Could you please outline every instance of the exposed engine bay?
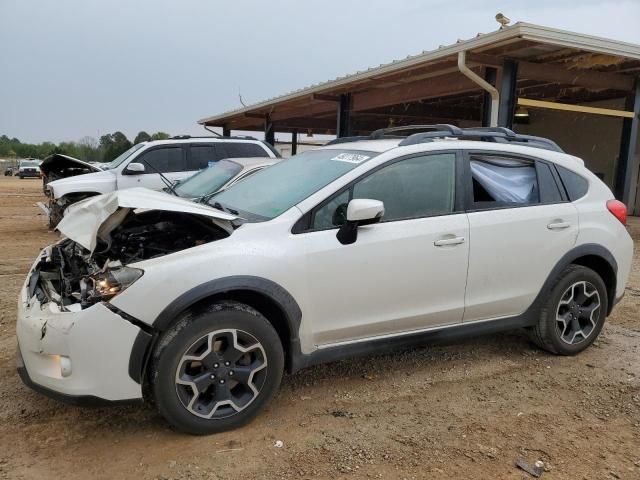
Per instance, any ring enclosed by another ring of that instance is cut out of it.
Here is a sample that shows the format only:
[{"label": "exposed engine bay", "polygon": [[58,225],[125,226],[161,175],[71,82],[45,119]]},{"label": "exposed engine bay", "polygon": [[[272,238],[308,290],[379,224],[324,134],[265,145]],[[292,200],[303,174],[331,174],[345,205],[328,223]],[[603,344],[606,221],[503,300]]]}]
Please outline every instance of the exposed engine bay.
[{"label": "exposed engine bay", "polygon": [[155,210],[135,213],[131,209],[120,210],[124,217],[112,231],[105,229],[98,237],[97,246],[93,253],[69,238],[49,247],[34,270],[29,281],[29,298],[35,294],[41,304],[54,302],[64,309],[86,308],[98,302],[110,299],[126,288],[143,275],[143,270],[127,266],[133,263],[170,254],[227,237],[229,233],[205,217],[178,212]]},{"label": "exposed engine bay", "polygon": [[66,155],[58,154],[53,154],[45,159],[40,166],[43,176],[43,190],[46,195],[47,191],[46,185],[50,182],[63,178],[80,175],[93,172],[100,171],[100,168],[78,159]]}]

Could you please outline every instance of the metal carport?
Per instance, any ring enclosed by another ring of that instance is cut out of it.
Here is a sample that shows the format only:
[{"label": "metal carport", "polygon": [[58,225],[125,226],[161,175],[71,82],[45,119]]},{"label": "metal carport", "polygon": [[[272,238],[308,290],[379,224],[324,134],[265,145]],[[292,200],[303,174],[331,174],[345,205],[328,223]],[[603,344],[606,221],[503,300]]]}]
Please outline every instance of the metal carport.
[{"label": "metal carport", "polygon": [[[268,142],[274,143],[275,132],[291,132],[295,139],[300,131],[341,136],[367,133],[379,128],[395,125],[441,123],[471,126],[495,124],[512,128],[518,132],[550,136],[567,151],[585,158],[587,165],[604,179],[636,215],[640,213],[638,194],[638,134],[640,110],[640,45],[633,44],[524,23],[518,23],[496,31],[370,69],[298,90],[247,107],[198,120],[201,125],[221,127],[226,135],[232,130],[263,131]],[[515,117],[516,109],[530,118],[530,122],[518,123],[522,117]]]}]

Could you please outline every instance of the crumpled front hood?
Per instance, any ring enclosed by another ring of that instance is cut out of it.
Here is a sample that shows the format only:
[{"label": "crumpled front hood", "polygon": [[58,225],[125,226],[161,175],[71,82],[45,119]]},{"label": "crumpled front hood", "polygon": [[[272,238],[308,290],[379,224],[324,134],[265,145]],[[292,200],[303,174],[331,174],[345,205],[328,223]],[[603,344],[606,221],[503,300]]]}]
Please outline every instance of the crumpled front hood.
[{"label": "crumpled front hood", "polygon": [[60,171],[71,168],[80,168],[95,172],[103,170],[97,166],[70,156],[61,154],[53,154],[48,157],[41,163],[40,168],[43,173],[47,175],[52,171]]},{"label": "crumpled front hood", "polygon": [[211,218],[212,222],[229,233],[233,231],[232,221],[238,217],[202,204],[196,204],[190,201],[168,194],[140,187],[120,190],[92,197],[77,203],[64,217],[56,227],[64,235],[92,252],[96,247],[97,239],[107,235],[123,221],[127,213],[133,209],[135,214],[141,211],[156,210],[178,212]]}]

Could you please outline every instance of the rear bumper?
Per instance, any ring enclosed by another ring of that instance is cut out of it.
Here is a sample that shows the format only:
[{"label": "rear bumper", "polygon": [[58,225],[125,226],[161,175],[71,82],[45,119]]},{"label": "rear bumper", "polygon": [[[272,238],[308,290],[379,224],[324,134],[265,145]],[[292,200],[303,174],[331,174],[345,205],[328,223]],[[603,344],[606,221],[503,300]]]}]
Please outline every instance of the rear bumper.
[{"label": "rear bumper", "polygon": [[99,404],[142,399],[141,385],[135,382],[129,375],[128,367],[132,348],[140,329],[102,304],[96,304],[83,310],[62,311],[52,302],[41,305],[35,297],[29,299],[26,281],[19,298],[16,331],[18,340],[17,367],[23,382],[33,389],[48,396],[74,404]]}]

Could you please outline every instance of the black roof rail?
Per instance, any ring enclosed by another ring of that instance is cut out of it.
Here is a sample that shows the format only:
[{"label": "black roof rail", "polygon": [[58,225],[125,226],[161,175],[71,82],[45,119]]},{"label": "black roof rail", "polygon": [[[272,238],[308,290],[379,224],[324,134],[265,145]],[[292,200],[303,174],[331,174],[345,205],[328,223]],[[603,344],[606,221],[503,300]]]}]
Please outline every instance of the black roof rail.
[{"label": "black roof rail", "polygon": [[[376,130],[367,136],[357,136],[336,138],[325,145],[330,145],[367,140],[378,140],[386,138],[402,138],[398,146],[412,145],[434,141],[435,139],[452,138],[500,143],[511,143],[560,152],[564,151],[553,141],[546,138],[529,135],[519,134],[506,127],[480,127],[462,128],[449,124],[434,124],[430,125],[413,125],[393,127]],[[409,132],[421,129],[420,132],[411,134],[407,136],[393,135],[402,132]]]},{"label": "black roof rail", "polygon": [[328,145],[332,145],[353,142],[365,140],[370,140],[369,136],[351,136],[349,137],[339,137],[326,143],[325,146]]},{"label": "black roof rail", "polygon": [[487,132],[504,133],[508,137],[515,137],[517,134],[512,130],[506,127],[473,127],[471,128],[467,128],[462,130],[468,131],[472,130],[474,131]]},{"label": "black roof rail", "polygon": [[245,135],[225,136],[212,136],[214,135],[207,136],[202,136],[180,135],[176,135],[169,138],[170,140],[179,139],[223,139],[246,140],[252,140],[257,141],[258,139],[252,136]]},{"label": "black roof rail", "polygon": [[503,127],[478,127],[459,129],[459,133],[452,133],[448,131],[436,131],[417,133],[407,137],[399,143],[399,146],[411,145],[429,142],[435,140],[450,137],[466,140],[475,140],[500,143],[508,143],[521,144],[532,147],[545,149],[560,152],[564,151],[554,142],[546,138],[528,135],[524,135],[518,134],[507,128]]},{"label": "black roof rail", "polygon": [[398,132],[416,130],[438,130],[442,131],[445,130],[449,132],[453,135],[459,135],[462,131],[459,127],[449,124],[429,124],[427,125],[412,125],[392,127],[380,129],[376,130],[369,135],[368,139],[372,140],[381,139],[390,134]]}]

